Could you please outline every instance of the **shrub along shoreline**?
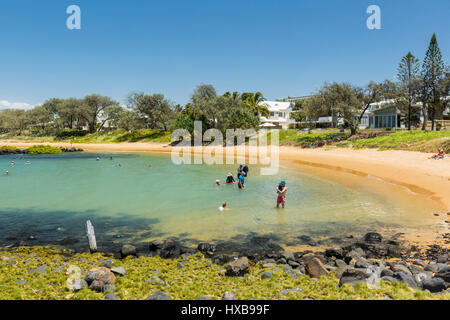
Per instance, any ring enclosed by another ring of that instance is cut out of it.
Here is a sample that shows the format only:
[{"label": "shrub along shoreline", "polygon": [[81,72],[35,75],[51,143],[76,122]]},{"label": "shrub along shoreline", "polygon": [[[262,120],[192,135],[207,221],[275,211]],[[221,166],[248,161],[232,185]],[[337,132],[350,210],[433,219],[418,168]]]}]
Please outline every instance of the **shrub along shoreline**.
[{"label": "shrub along shoreline", "polygon": [[31,155],[48,154],[60,154],[64,152],[81,152],[84,150],[77,148],[71,148],[53,147],[49,145],[35,145],[28,148],[18,148],[14,146],[0,146],[0,155],[17,154],[27,154]]}]

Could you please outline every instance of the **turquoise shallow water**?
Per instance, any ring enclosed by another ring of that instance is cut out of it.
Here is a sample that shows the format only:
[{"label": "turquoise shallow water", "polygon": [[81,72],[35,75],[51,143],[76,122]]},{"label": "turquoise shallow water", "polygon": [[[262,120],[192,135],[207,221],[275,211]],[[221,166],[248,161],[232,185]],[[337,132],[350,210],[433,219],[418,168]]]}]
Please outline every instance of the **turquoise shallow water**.
[{"label": "turquoise shallow water", "polygon": [[[257,166],[252,167],[244,192],[233,185],[214,187],[216,178],[224,181],[229,170],[235,175],[237,165],[174,165],[169,156],[156,154],[126,153],[114,154],[80,153],[74,154],[35,156],[0,156],[0,167],[2,171],[9,170],[10,176],[0,175],[0,243],[5,244],[21,240],[26,242],[29,234],[36,237],[33,243],[60,243],[64,239],[71,244],[85,247],[85,220],[90,219],[95,226],[100,246],[113,246],[125,242],[135,242],[158,238],[173,238],[189,244],[205,241],[243,241],[250,236],[266,235],[286,246],[294,246],[302,243],[301,236],[339,241],[339,237],[394,226],[407,220],[405,210],[377,194],[361,189],[346,188],[337,183],[287,168],[280,168],[279,174],[272,176],[260,176]],[[286,210],[277,210],[275,188],[282,178],[288,183],[287,206]],[[231,210],[220,213],[218,208],[224,200]],[[11,160],[16,162],[15,167],[8,167]],[[96,162],[97,154],[102,158]],[[29,160],[31,165],[24,164]]]}]

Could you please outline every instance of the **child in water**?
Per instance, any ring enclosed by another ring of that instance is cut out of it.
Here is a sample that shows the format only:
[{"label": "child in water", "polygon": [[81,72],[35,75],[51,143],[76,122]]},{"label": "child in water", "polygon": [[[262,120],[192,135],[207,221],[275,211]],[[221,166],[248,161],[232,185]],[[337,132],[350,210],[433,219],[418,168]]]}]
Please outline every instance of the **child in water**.
[{"label": "child in water", "polygon": [[215,183],[215,186],[220,186],[221,184],[220,185],[220,181],[218,178]]},{"label": "child in water", "polygon": [[278,195],[277,200],[277,207],[278,209],[280,204],[281,204],[283,209],[285,208],[286,195],[287,189],[285,181],[283,181],[285,180],[281,181],[279,185],[276,189]]},{"label": "child in water", "polygon": [[222,212],[226,210],[230,210],[225,206],[227,206],[226,202],[223,202],[222,206],[217,209]]}]

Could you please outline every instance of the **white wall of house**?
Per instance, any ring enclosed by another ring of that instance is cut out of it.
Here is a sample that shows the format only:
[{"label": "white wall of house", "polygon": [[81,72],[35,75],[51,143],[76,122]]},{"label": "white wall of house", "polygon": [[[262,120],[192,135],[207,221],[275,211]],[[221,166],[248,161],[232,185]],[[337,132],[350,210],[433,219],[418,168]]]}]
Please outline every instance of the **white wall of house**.
[{"label": "white wall of house", "polygon": [[288,129],[290,124],[296,124],[295,120],[290,118],[292,111],[292,103],[290,102],[268,101],[264,101],[259,104],[267,107],[269,111],[269,117],[265,117],[261,116],[260,120],[262,124],[266,123],[270,123],[283,129]]}]

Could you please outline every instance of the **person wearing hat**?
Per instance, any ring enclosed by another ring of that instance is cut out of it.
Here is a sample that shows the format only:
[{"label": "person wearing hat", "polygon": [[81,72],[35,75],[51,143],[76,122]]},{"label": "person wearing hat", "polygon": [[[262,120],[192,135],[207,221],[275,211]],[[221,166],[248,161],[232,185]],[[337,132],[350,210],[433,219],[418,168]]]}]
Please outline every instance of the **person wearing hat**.
[{"label": "person wearing hat", "polygon": [[215,185],[216,186],[220,186],[221,184],[220,185],[220,181],[221,180],[217,179]]},{"label": "person wearing hat", "polygon": [[277,200],[277,209],[281,203],[283,209],[284,208],[285,208],[286,195],[287,189],[286,182],[283,180],[282,180],[279,185],[276,189],[278,195]]},{"label": "person wearing hat", "polygon": [[229,172],[227,177],[226,182],[228,184],[234,184],[235,182],[235,180],[231,173],[232,172]]}]

